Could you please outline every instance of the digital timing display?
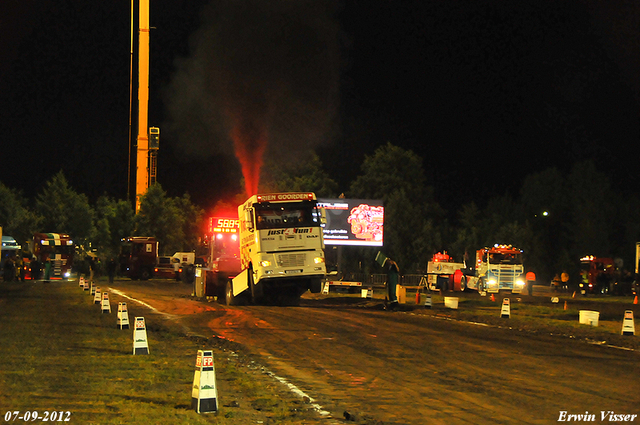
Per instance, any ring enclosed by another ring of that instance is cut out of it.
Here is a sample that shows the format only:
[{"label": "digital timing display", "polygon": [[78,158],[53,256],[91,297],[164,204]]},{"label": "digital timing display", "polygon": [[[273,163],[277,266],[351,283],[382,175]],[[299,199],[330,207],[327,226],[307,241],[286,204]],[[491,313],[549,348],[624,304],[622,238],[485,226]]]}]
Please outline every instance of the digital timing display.
[{"label": "digital timing display", "polygon": [[234,218],[220,217],[210,217],[209,232],[212,233],[237,233],[239,230],[239,220]]}]

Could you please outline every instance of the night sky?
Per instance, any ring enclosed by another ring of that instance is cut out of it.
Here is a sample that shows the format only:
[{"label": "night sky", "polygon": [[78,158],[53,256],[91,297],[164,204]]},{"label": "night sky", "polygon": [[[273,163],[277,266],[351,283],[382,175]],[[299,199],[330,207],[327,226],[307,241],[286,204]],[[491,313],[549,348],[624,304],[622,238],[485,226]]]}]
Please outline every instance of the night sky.
[{"label": "night sky", "polygon": [[[481,204],[490,196],[517,192],[525,175],[554,166],[566,171],[578,160],[593,159],[619,189],[632,192],[639,184],[640,124],[640,4],[636,1],[392,1],[247,1],[151,0],[151,51],[150,126],[161,127],[158,180],[172,197],[188,192],[194,201],[207,209],[221,197],[239,191],[240,167],[234,156],[230,130],[236,126],[251,134],[262,130],[268,139],[266,155],[275,161],[290,161],[314,149],[343,191],[357,174],[363,157],[388,141],[421,155],[429,181],[435,185],[437,198],[448,210],[473,200]],[[0,138],[2,147],[0,181],[32,197],[52,175],[62,169],[73,187],[93,199],[104,193],[119,199],[126,198],[129,120],[130,1],[89,2],[76,0],[4,0],[0,6]]]}]

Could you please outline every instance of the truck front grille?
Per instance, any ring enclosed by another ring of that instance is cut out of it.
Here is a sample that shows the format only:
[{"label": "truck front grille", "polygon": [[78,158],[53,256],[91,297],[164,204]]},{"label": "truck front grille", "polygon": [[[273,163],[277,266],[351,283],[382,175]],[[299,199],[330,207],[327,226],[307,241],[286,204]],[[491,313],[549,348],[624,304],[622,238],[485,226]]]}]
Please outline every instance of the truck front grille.
[{"label": "truck front grille", "polygon": [[290,253],[288,254],[282,254],[278,255],[278,265],[281,267],[303,267],[305,264],[306,254],[302,253]]}]

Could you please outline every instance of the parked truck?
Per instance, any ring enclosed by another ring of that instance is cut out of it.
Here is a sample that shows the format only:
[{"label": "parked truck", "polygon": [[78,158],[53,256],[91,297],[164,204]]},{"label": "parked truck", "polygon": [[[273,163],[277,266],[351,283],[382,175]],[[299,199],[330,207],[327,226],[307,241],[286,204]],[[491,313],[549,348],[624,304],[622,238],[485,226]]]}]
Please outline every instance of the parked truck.
[{"label": "parked truck", "polygon": [[610,292],[617,280],[615,264],[613,258],[603,257],[597,257],[590,255],[580,258],[580,278],[579,286],[581,293],[585,295],[589,293],[604,294]]},{"label": "parked truck", "polygon": [[427,282],[430,290],[442,290],[465,291],[467,279],[463,272],[466,268],[466,264],[454,262],[454,258],[445,251],[435,254],[427,264]]},{"label": "parked truck", "polygon": [[225,300],[228,305],[234,304],[238,298],[246,298],[255,303],[264,302],[291,305],[298,304],[302,294],[308,290],[314,293],[321,293],[323,280],[326,274],[322,226],[326,221],[324,210],[318,206],[315,193],[279,193],[254,195],[238,207],[240,246],[240,273],[226,282]]},{"label": "parked truck", "polygon": [[50,279],[66,279],[70,277],[74,259],[75,249],[74,243],[68,234],[56,233],[35,233],[32,242],[31,251],[38,261],[43,265],[48,261],[50,262]]},{"label": "parked truck", "polygon": [[482,292],[497,293],[502,290],[510,291],[515,294],[520,293],[526,288],[526,282],[523,263],[523,251],[510,245],[499,245],[497,244],[492,247],[486,247],[477,251],[476,255],[475,270],[471,276],[466,276],[467,280],[467,287]]},{"label": "parked truck", "polygon": [[154,270],[158,264],[158,241],[153,237],[147,237],[136,236],[132,237],[122,238],[119,257],[120,274],[133,279],[147,280],[153,277]]}]

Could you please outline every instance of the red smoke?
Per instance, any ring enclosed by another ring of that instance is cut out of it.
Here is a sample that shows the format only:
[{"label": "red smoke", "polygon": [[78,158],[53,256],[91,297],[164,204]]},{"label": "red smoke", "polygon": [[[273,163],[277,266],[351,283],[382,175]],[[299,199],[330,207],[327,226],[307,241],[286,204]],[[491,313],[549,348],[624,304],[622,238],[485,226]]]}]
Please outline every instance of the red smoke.
[{"label": "red smoke", "polygon": [[234,124],[231,130],[231,137],[233,141],[236,156],[240,162],[245,182],[245,189],[248,197],[258,193],[258,187],[260,176],[260,170],[263,163],[263,155],[265,151],[267,143],[267,137],[265,125],[258,120],[253,119],[243,116],[239,117],[235,117]]}]

